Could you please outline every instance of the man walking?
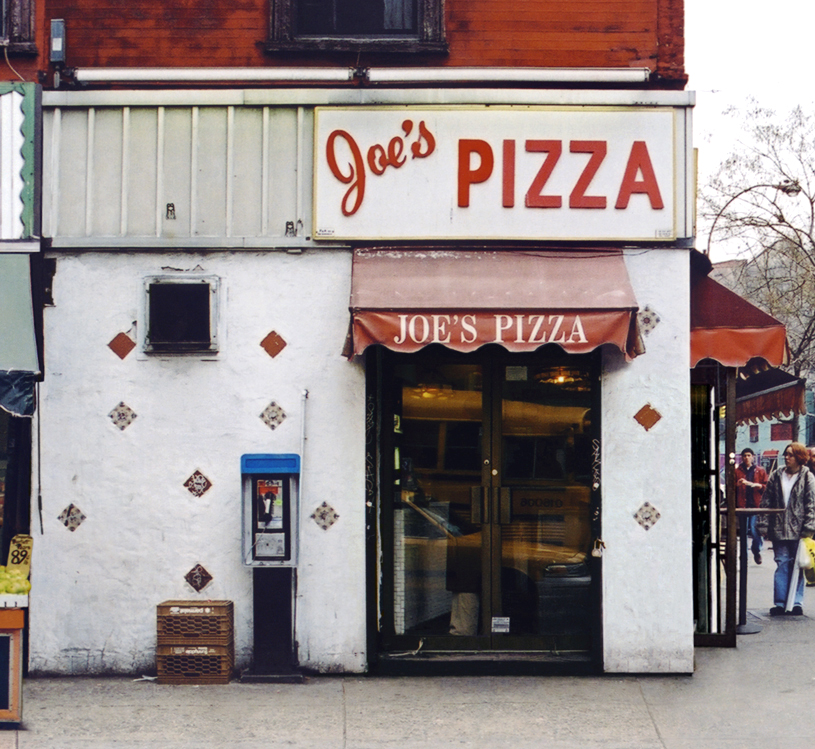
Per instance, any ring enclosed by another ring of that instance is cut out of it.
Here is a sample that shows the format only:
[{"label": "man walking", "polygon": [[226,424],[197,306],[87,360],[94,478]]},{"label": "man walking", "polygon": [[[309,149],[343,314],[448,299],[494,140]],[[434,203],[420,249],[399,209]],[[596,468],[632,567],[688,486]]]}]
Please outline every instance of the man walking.
[{"label": "man walking", "polygon": [[[736,467],[736,490],[737,508],[758,508],[760,504],[768,479],[766,471],[760,466],[755,465],[755,455],[751,448],[744,448],[741,453],[742,462]],[[762,561],[761,553],[763,545],[763,540],[757,529],[758,515],[750,515],[747,524],[748,535],[751,539],[751,549],[756,563],[761,565]]]}]

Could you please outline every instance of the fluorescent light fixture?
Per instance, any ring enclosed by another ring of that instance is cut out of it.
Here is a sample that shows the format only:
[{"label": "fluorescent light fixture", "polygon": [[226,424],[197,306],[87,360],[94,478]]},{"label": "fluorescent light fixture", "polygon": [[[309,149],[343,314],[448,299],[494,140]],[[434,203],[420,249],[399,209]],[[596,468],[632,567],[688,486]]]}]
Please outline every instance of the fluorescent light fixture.
[{"label": "fluorescent light fixture", "polygon": [[530,83],[643,83],[648,81],[651,71],[647,68],[532,68],[452,67],[440,68],[372,68],[367,71],[367,80],[372,83],[455,83],[462,82],[501,83],[505,82]]},{"label": "fluorescent light fixture", "polygon": [[130,82],[151,83],[174,82],[239,82],[243,81],[296,82],[345,82],[353,80],[355,72],[353,68],[322,68],[318,67],[286,68],[210,68],[80,68],[75,71],[76,80],[83,83],[106,82]]}]

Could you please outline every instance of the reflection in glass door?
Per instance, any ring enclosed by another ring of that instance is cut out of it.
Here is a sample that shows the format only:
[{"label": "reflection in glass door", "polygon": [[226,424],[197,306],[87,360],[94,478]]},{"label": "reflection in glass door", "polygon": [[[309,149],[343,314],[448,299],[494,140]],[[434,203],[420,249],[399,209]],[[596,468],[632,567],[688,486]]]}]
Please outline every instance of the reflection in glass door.
[{"label": "reflection in glass door", "polygon": [[472,498],[473,488],[481,486],[484,431],[482,423],[483,405],[482,393],[483,371],[479,364],[412,363],[397,367],[396,373],[401,401],[400,413],[395,417],[395,463],[399,468],[396,506],[394,510],[394,620],[396,634],[474,636],[478,635],[482,577],[482,548],[481,519],[473,513]]},{"label": "reflection in glass door", "polygon": [[593,621],[592,570],[592,430],[593,399],[591,358],[565,356],[455,355],[438,353],[398,357],[393,366],[394,399],[392,543],[392,633],[403,645],[421,640],[425,649],[525,649],[589,651]]},{"label": "reflection in glass door", "polygon": [[590,371],[585,361],[579,364],[501,366],[496,374],[501,390],[501,419],[494,431],[500,434],[500,467],[493,479],[493,491],[498,498],[494,545],[500,548],[500,595],[493,596],[493,609],[501,607],[504,647],[512,637],[530,636],[545,639],[551,647],[561,650],[588,650],[591,630],[591,575],[588,562],[592,541],[591,524],[592,408]]}]

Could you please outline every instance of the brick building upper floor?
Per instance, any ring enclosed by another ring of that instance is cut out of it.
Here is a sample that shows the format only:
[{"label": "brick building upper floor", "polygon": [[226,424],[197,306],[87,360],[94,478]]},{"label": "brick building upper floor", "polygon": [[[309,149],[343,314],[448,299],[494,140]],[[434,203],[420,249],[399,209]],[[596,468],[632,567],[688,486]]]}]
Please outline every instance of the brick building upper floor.
[{"label": "brick building upper floor", "polygon": [[[525,68],[648,69],[645,85],[652,88],[679,89],[685,86],[683,0],[590,0],[579,4],[569,0],[300,0],[240,0],[226,4],[208,0],[138,0],[10,0],[3,28],[7,54],[0,79],[40,80],[47,88],[56,84],[53,74],[60,64],[65,70],[58,80],[69,81],[72,68],[278,68],[343,67],[354,68]],[[64,20],[65,39],[57,43],[65,60],[55,66],[50,24],[55,18]]]}]

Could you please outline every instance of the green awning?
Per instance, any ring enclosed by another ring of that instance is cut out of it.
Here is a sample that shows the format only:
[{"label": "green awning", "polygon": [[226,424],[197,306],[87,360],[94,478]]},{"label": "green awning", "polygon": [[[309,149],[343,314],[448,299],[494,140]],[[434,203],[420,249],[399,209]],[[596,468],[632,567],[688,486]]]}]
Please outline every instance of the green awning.
[{"label": "green awning", "polygon": [[31,416],[34,411],[34,386],[40,372],[34,324],[34,313],[32,300],[29,256],[25,254],[0,252],[0,407],[17,416]]}]

